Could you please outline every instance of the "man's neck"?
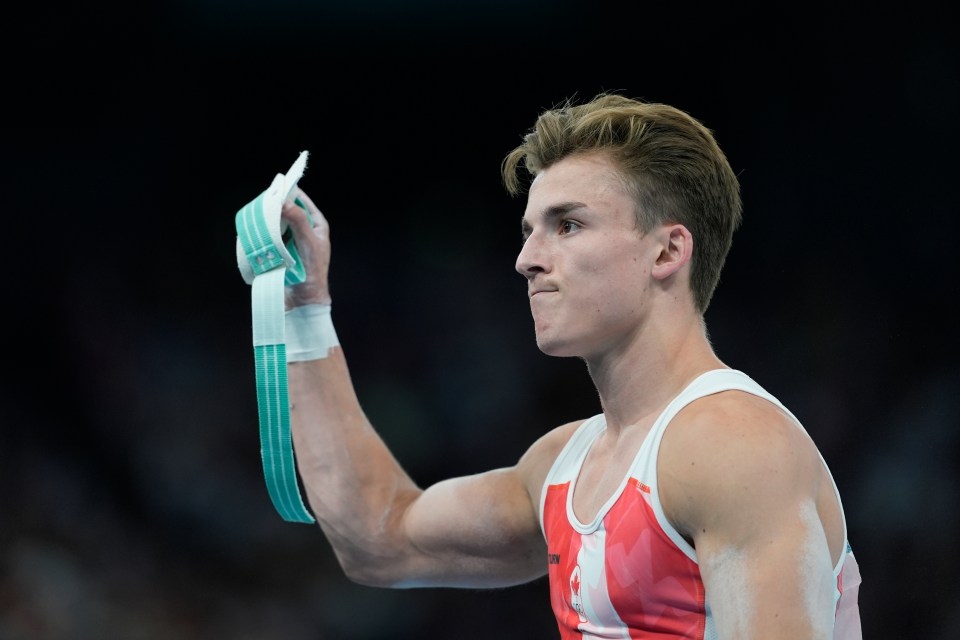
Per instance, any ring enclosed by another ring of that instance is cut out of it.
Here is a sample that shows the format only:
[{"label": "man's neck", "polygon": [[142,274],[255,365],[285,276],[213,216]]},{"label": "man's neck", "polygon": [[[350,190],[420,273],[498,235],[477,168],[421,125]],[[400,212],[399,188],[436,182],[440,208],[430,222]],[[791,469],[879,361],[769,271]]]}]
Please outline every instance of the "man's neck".
[{"label": "man's neck", "polygon": [[715,354],[707,338],[701,318],[695,315],[682,322],[664,322],[645,327],[627,342],[596,357],[587,359],[588,370],[599,394],[608,429],[619,430],[641,421],[647,416],[658,412],[697,376],[708,370],[726,367]]}]

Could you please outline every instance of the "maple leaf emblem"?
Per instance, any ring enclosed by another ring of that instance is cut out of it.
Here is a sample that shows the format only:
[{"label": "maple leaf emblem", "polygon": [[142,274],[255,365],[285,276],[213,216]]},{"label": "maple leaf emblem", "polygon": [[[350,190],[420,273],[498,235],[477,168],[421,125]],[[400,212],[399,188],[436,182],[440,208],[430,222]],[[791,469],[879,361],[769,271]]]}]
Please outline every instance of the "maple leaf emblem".
[{"label": "maple leaf emblem", "polygon": [[574,594],[579,594],[581,584],[580,579],[579,572],[575,572],[571,580],[571,586]]}]

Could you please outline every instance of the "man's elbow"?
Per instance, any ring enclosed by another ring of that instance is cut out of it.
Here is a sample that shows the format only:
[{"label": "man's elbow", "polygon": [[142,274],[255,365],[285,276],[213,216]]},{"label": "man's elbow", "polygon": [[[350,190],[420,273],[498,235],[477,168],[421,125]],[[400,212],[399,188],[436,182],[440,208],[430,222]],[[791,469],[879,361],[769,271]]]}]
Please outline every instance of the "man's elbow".
[{"label": "man's elbow", "polygon": [[362,558],[338,556],[338,560],[346,578],[352,582],[364,586],[384,588],[398,588],[404,586],[404,582],[409,582],[409,576],[405,575],[396,562],[389,559],[366,556]]},{"label": "man's elbow", "polygon": [[395,581],[386,575],[381,571],[372,570],[371,568],[360,565],[352,566],[342,566],[346,578],[352,582],[360,585],[372,587],[389,588],[395,586]]}]

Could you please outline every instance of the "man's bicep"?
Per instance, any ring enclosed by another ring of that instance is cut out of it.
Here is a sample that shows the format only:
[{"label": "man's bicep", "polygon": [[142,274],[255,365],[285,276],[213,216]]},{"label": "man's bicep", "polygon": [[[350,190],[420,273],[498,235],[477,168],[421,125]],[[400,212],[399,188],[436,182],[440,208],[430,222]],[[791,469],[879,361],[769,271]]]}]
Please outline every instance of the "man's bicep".
[{"label": "man's bicep", "polygon": [[403,532],[418,561],[417,570],[407,573],[415,578],[408,585],[492,587],[520,584],[546,575],[546,544],[541,530],[538,511],[541,491],[549,469],[570,436],[583,421],[578,420],[558,427],[546,433],[530,446],[515,466],[447,480],[429,487],[403,512]]},{"label": "man's bicep", "polygon": [[833,614],[833,565],[826,534],[817,507],[821,468],[820,459],[805,436],[792,424],[772,419],[736,430],[723,442],[714,442],[708,454],[710,461],[702,458],[696,462],[705,471],[689,522],[694,524],[692,535],[706,591],[720,637],[800,639],[828,639],[832,636]]},{"label": "man's bicep", "polygon": [[507,586],[527,582],[545,574],[545,547],[536,511],[527,489],[514,467],[442,481],[428,488],[410,507],[404,516],[403,527],[409,541],[420,557],[420,568],[414,572],[417,576],[409,586],[437,586],[488,587]]},{"label": "man's bicep", "polygon": [[725,536],[722,529],[696,537],[697,553],[706,592],[720,637],[755,638],[765,637],[817,639],[830,640],[833,628],[835,579],[827,540],[813,500],[799,503],[785,503],[779,513],[759,514],[741,513],[739,517],[754,519],[754,531]]}]

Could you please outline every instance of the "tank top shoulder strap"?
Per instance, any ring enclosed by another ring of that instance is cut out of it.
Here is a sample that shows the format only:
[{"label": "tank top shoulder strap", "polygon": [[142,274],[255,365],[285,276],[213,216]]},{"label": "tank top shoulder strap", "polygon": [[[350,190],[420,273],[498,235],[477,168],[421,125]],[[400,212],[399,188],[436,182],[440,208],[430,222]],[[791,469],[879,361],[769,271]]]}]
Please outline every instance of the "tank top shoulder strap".
[{"label": "tank top shoulder strap", "polygon": [[598,414],[584,421],[575,431],[559,453],[546,477],[544,486],[561,483],[573,480],[579,471],[580,466],[579,462],[584,458],[593,441],[607,427],[603,414]]},{"label": "tank top shoulder strap", "polygon": [[798,419],[776,398],[743,372],[733,369],[718,369],[705,372],[695,379],[675,397],[660,415],[651,430],[650,437],[653,445],[649,450],[654,456],[659,450],[659,445],[667,426],[680,411],[695,400],[724,391],[739,390],[764,398],[788,414],[798,427],[803,428]]},{"label": "tank top shoulder strap", "polygon": [[579,473],[582,464],[591,445],[598,435],[606,429],[606,422],[603,414],[597,414],[586,420],[575,430],[556,458],[546,476],[541,489],[539,512],[541,528],[543,527],[543,511],[548,489],[551,485],[567,483],[573,481]]}]

